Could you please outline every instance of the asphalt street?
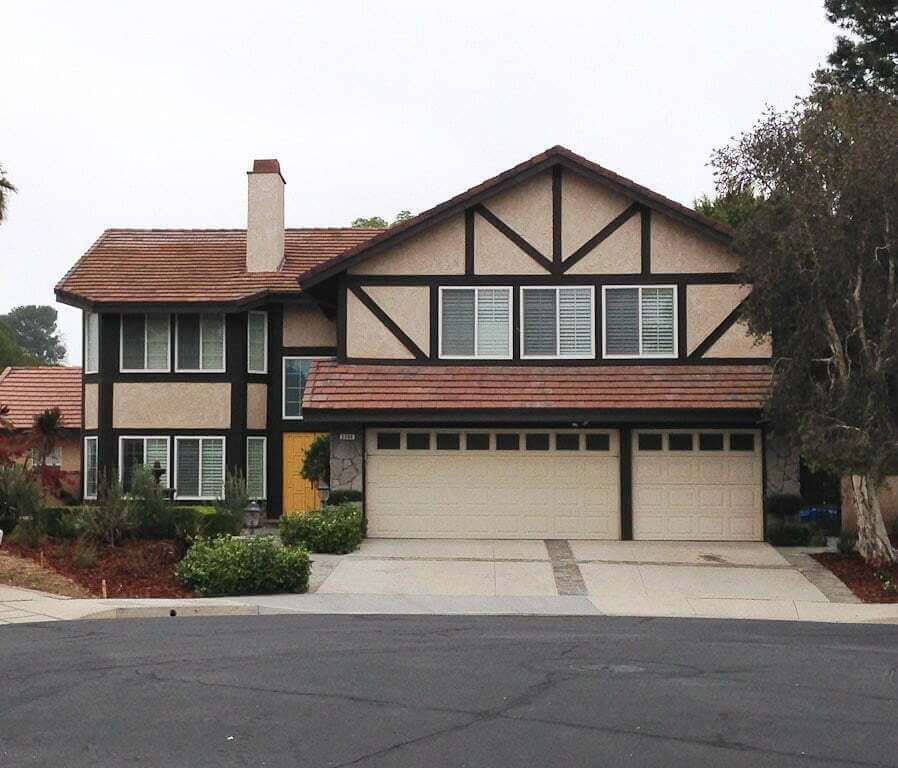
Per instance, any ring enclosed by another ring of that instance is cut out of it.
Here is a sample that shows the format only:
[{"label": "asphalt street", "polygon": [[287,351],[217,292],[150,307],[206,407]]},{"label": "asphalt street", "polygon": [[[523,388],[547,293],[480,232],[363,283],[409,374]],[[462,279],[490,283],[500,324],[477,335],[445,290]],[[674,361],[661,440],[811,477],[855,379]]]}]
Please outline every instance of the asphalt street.
[{"label": "asphalt street", "polygon": [[766,766],[898,766],[898,632],[894,627],[767,622],[613,618],[264,616],[250,617],[60,622],[0,627],[0,766],[341,766]]}]

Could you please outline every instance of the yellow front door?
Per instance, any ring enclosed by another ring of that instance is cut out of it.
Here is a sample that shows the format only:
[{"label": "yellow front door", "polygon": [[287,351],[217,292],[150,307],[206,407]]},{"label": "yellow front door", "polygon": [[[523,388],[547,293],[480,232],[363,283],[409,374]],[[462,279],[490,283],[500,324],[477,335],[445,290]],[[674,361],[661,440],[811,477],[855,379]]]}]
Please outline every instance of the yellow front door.
[{"label": "yellow front door", "polygon": [[320,507],[320,495],[316,485],[302,477],[301,470],[305,454],[312,442],[318,437],[320,433],[284,433],[283,438],[283,514],[292,514],[316,510]]}]

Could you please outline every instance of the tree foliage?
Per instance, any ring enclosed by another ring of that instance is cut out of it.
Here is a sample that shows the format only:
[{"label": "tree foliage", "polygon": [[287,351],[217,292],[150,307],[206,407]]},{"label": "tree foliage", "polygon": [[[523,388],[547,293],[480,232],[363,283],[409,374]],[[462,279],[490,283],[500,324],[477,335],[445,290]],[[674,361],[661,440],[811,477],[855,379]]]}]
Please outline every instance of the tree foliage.
[{"label": "tree foliage", "polygon": [[712,197],[705,195],[694,201],[694,207],[699,213],[736,229],[751,215],[758,203],[758,199],[750,189],[726,193]]},{"label": "tree foliage", "polygon": [[0,316],[0,320],[22,351],[47,364],[59,364],[65,359],[66,349],[60,338],[57,326],[58,311],[49,305],[25,305],[13,308],[6,316]]},{"label": "tree foliage", "polygon": [[397,214],[392,223],[388,223],[385,219],[379,216],[365,217],[360,217],[353,220],[351,226],[354,228],[375,228],[386,229],[397,225],[408,219],[412,218],[412,213],[408,210],[402,210]]},{"label": "tree foliage", "polygon": [[768,110],[754,128],[712,156],[720,196],[755,195],[758,204],[737,227],[735,245],[740,255],[744,280],[754,286],[745,306],[750,327],[757,334],[772,334],[775,345],[775,378],[767,412],[776,430],[797,436],[803,456],[812,468],[850,477],[858,510],[858,549],[869,562],[895,561],[879,508],[878,489],[884,477],[898,468],[898,219],[898,100],[885,92],[830,89],[818,92],[784,112]]},{"label": "tree foliage", "polygon": [[837,37],[835,48],[828,58],[829,69],[818,71],[817,78],[821,84],[838,84],[858,89],[879,88],[898,94],[898,0],[824,0],[828,20],[848,32],[850,36],[841,35]]},{"label": "tree foliage", "polygon": [[2,164],[0,164],[0,224],[6,219],[6,213],[9,195],[17,190],[16,188],[8,178]]}]

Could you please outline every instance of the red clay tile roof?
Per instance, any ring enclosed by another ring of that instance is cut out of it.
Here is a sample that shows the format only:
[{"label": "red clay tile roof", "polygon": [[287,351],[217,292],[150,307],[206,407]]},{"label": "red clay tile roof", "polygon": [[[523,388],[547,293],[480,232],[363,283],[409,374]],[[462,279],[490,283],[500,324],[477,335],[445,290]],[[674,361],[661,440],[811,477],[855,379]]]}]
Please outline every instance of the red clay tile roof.
[{"label": "red clay tile roof", "polygon": [[771,378],[771,368],[766,365],[688,365],[516,366],[378,365],[341,363],[329,360],[314,362],[304,392],[303,409],[330,414],[336,411],[442,410],[497,409],[576,410],[664,409],[741,409],[758,410],[763,407]]},{"label": "red clay tile roof", "polygon": [[318,229],[287,229],[285,235],[285,261],[279,272],[248,273],[245,268],[246,230],[109,229],[103,234],[56,286],[57,298],[64,303],[80,303],[227,302],[247,300],[270,293],[301,293],[297,278],[310,268],[378,234],[380,229],[322,228]]},{"label": "red clay tile roof", "polygon": [[0,405],[9,406],[8,418],[15,429],[27,429],[31,427],[35,416],[48,409],[60,407],[64,428],[81,429],[81,368],[48,366],[43,367],[11,367],[0,371]]}]

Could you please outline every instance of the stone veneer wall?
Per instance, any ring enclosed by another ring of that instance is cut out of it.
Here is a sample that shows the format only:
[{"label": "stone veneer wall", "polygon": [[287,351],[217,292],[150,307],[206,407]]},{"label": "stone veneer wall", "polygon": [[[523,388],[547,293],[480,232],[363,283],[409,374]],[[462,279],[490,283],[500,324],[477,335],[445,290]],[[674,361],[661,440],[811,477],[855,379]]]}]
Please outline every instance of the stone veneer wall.
[{"label": "stone veneer wall", "polygon": [[345,427],[331,432],[331,490],[346,490],[363,491],[364,453],[365,434],[362,428]]},{"label": "stone veneer wall", "polygon": [[798,450],[783,439],[768,433],[765,438],[766,444],[766,495],[785,494],[800,494],[800,456]]}]

